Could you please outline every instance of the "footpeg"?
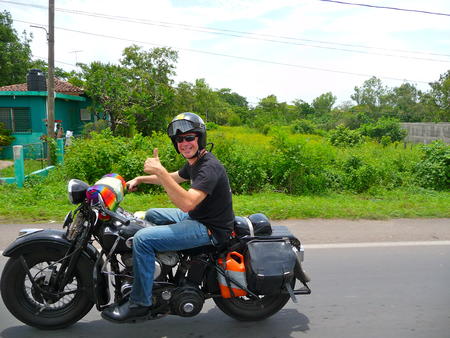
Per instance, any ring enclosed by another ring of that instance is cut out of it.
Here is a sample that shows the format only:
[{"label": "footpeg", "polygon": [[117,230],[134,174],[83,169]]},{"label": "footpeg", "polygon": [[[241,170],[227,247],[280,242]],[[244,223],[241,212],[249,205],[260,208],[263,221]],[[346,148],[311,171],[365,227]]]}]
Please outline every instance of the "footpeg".
[{"label": "footpeg", "polygon": [[307,295],[311,294],[311,290],[306,284],[305,286],[297,290],[295,290],[292,292],[296,295]]}]

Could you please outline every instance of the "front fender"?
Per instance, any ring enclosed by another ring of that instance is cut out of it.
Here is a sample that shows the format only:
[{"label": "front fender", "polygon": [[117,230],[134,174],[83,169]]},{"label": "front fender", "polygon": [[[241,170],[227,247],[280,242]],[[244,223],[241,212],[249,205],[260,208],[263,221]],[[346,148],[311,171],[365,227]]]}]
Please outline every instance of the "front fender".
[{"label": "front fender", "polygon": [[[3,255],[7,257],[17,257],[21,255],[40,250],[53,249],[67,250],[71,244],[65,237],[65,230],[48,229],[42,230],[39,229],[31,233],[20,236],[4,250]],[[98,251],[90,242],[87,246],[86,251],[83,251],[83,256],[91,261],[92,267],[98,257]]]},{"label": "front fender", "polygon": [[[3,255],[7,257],[15,258],[32,253],[50,251],[56,251],[64,255],[69,248],[71,244],[65,237],[65,231],[61,230],[49,229],[44,230],[38,229],[33,232],[20,236],[4,250]],[[94,269],[96,266],[96,260],[100,261],[98,264],[103,262],[98,251],[92,244],[88,243],[86,248],[80,256],[78,264],[81,264],[82,269],[86,269],[94,275]],[[97,296],[94,291],[94,280],[92,278],[91,284],[88,288],[89,297],[94,301],[96,301]],[[99,288],[107,288],[107,284],[105,280],[99,279],[96,283],[95,287]]]}]

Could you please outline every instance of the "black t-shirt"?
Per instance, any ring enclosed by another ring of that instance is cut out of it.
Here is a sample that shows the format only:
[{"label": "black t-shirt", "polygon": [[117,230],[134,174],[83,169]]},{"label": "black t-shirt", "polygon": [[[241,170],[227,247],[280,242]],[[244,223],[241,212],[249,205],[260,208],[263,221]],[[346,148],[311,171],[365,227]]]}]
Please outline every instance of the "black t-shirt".
[{"label": "black t-shirt", "polygon": [[202,223],[210,229],[216,239],[220,242],[224,242],[230,235],[233,229],[234,223],[234,214],[232,206],[232,194],[226,170],[214,155],[210,153],[207,153],[191,166],[187,162],[178,172],[179,176],[191,181],[191,187],[204,192],[208,194],[203,201],[193,210],[189,212],[190,217]]}]

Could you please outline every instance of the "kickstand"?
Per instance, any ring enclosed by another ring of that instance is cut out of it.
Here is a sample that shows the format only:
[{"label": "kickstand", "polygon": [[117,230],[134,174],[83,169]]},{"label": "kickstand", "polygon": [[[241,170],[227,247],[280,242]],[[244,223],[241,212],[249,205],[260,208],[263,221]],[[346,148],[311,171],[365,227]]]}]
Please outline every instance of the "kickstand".
[{"label": "kickstand", "polygon": [[286,284],[286,288],[291,298],[294,303],[298,303],[297,299],[289,282],[287,283]]}]

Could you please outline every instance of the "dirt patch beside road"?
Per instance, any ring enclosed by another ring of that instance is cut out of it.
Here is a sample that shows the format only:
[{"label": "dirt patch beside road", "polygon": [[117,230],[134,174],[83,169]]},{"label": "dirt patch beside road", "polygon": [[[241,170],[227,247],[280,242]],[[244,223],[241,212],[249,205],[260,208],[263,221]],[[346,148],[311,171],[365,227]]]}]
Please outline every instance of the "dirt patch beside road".
[{"label": "dirt patch beside road", "polygon": [[10,166],[14,165],[14,163],[12,161],[0,160],[0,170],[3,169],[4,169]]}]

